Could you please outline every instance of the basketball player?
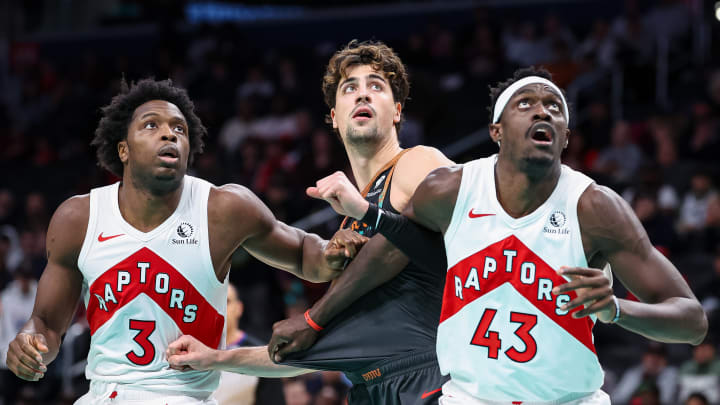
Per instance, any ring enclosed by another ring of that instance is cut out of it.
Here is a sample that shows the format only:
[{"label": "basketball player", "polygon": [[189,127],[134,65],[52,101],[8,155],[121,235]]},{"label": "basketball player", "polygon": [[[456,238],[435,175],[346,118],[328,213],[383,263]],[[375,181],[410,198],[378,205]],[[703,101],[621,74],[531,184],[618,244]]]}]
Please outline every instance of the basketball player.
[{"label": "basketball player", "polygon": [[202,150],[205,131],[185,90],[172,86],[170,81],[143,80],[130,87],[123,80],[121,92],[104,109],[94,140],[100,165],[121,178],[122,182],[92,190],[89,195],[75,196],[62,203],[53,216],[47,234],[48,263],[39,283],[33,315],[9,346],[7,365],[19,378],[35,381],[43,377],[47,364],[55,358],[82,291],[92,336],[86,375],[91,380],[89,393],[79,400],[78,404],[93,404],[108,400],[150,403],[208,403],[207,398],[218,385],[219,372],[182,373],[168,368],[163,354],[169,343],[183,334],[191,334],[210,346],[219,349],[224,332],[228,273],[231,255],[239,246],[266,263],[312,281],[327,281],[336,276],[347,258],[363,241],[356,234],[344,231],[330,243],[277,221],[267,207],[250,191],[234,183],[219,187],[185,174],[189,163]]},{"label": "basketball player", "polygon": [[[651,339],[666,342],[699,344],[707,330],[707,321],[702,308],[673,264],[654,248],[630,207],[612,190],[595,184],[590,178],[561,164],[560,156],[568,141],[569,110],[563,94],[545,70],[525,69],[491,91],[492,114],[489,134],[501,147],[497,155],[434,171],[418,188],[404,213],[411,219],[444,236],[448,267],[436,347],[441,370],[452,377],[444,386],[440,404],[518,404],[522,403],[587,404],[610,404],[608,396],[599,389],[604,379],[593,344],[592,327],[596,319],[616,324]],[[308,315],[317,323],[323,324],[358,297],[397,274],[400,266],[387,266],[382,273],[371,270],[385,262],[379,255],[388,243],[384,239],[373,237]],[[337,193],[332,206],[355,218],[378,223],[378,230],[415,260],[429,260],[434,245],[421,237],[432,233],[404,218],[345,193]],[[318,335],[300,316],[276,324],[269,350],[280,358],[309,346]],[[638,302],[615,298],[608,278],[601,269],[609,263],[621,282],[641,300]]]},{"label": "basketball player", "polygon": [[[213,351],[188,336],[170,345],[169,361],[174,367],[214,368],[264,376],[289,376],[304,372],[300,368],[343,371],[353,383],[348,399],[351,404],[437,404],[441,386],[448,378],[441,376],[434,349],[437,321],[440,315],[444,260],[438,265],[421,267],[408,263],[408,259],[392,246],[379,254],[401,268],[408,266],[402,273],[356,302],[329,323],[318,325],[308,318],[308,322],[318,329],[324,328],[316,345],[309,350],[289,357],[282,366],[272,364],[265,348],[242,348],[226,352]],[[322,84],[325,100],[330,110],[329,121],[339,134],[348,155],[355,179],[362,190],[362,195],[343,174],[339,172],[320,180],[307,190],[310,196],[327,199],[333,203],[339,200],[335,193],[347,193],[396,213],[404,209],[419,184],[431,170],[453,163],[435,149],[427,147],[400,148],[398,134],[409,87],[406,71],[399,57],[383,43],[353,41],[331,58]],[[355,230],[367,237],[376,233],[374,222],[364,222],[346,218],[343,227]],[[370,270],[381,273],[386,270],[381,266]]]}]

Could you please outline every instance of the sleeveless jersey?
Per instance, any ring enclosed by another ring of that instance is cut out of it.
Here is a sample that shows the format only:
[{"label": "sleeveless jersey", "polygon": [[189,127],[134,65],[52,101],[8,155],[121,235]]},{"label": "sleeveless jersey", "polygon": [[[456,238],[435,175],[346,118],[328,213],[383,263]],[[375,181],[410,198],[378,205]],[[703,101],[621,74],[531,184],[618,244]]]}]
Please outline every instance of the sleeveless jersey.
[{"label": "sleeveless jersey", "polygon": [[[396,356],[431,349],[435,343],[436,327],[440,314],[444,276],[441,268],[431,273],[411,263],[391,280],[367,293],[339,314],[324,328],[315,344],[307,350],[289,355],[284,364],[323,370],[350,371],[360,370],[380,361],[389,360]],[[397,213],[390,203],[391,184],[395,165],[400,156],[398,155],[377,173],[362,193],[369,202],[375,203],[384,209]],[[371,238],[376,232],[373,225],[346,218],[341,227],[350,229]]]},{"label": "sleeveless jersey", "polygon": [[443,374],[450,374],[451,380],[444,388],[444,394],[470,395],[476,398],[497,401],[567,401],[597,391],[603,383],[603,373],[596,354],[592,333],[595,317],[574,318],[559,307],[577,296],[574,292],[557,296],[551,293],[552,288],[569,280],[555,273],[562,266],[587,266],[577,214],[579,197],[592,182],[590,178],[563,165],[558,183],[548,199],[531,214],[518,218],[508,215],[497,200],[494,171],[497,155],[467,163],[463,167],[462,179],[450,224],[445,234],[445,242],[448,264],[437,344],[438,359]]},{"label": "sleeveless jersey", "polygon": [[199,371],[181,372],[169,368],[164,354],[168,344],[183,334],[190,334],[212,348],[224,348],[227,283],[218,282],[211,260],[208,237],[208,197],[212,184],[200,179],[185,175],[182,194],[177,209],[162,224],[149,232],[141,232],[126,222],[120,212],[118,200],[119,183],[91,190],[90,211],[87,233],[78,259],[78,266],[84,277],[84,297],[91,334],[91,343],[85,377],[91,380],[132,385],[140,389],[208,395],[217,388],[220,373]]}]

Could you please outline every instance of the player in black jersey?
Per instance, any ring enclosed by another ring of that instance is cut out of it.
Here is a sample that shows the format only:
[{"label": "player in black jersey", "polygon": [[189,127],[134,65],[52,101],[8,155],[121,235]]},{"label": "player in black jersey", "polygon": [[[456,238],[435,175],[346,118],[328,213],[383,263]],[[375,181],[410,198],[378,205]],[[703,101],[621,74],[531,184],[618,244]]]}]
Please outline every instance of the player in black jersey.
[{"label": "player in black jersey", "polygon": [[[281,376],[294,375],[314,370],[335,370],[344,372],[354,385],[349,396],[350,404],[424,404],[437,403],[441,386],[448,379],[440,374],[434,347],[441,306],[444,269],[430,269],[408,264],[408,259],[392,246],[383,255],[389,263],[408,267],[394,279],[363,297],[326,325],[318,325],[308,318],[308,323],[322,330],[316,344],[307,351],[296,353],[284,360],[284,366],[271,363],[265,348],[242,348],[224,352],[212,351],[190,337],[184,337],[172,345],[169,352],[169,363],[175,367],[213,368],[264,376]],[[405,68],[393,50],[382,43],[353,41],[331,58],[322,84],[325,100],[330,109],[327,120],[338,133],[346,149],[357,184],[364,189],[362,195],[369,201],[391,212],[402,211],[420,183],[432,170],[453,163],[436,149],[422,146],[404,150],[400,147],[398,137],[403,108],[408,95],[409,85]],[[327,200],[332,205],[339,193],[359,193],[357,189],[341,171],[316,182],[316,186],[308,188],[308,195]],[[375,225],[346,218],[342,225],[368,237],[375,234]]]}]

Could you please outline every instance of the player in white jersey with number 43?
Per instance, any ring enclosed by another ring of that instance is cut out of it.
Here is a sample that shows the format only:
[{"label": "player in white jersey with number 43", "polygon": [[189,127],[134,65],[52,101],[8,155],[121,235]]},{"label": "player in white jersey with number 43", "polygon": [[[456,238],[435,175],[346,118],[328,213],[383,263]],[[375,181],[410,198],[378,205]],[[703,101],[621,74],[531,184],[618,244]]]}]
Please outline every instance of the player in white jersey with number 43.
[{"label": "player in white jersey with number 43", "polygon": [[[435,260],[439,244],[432,230],[443,233],[447,262],[447,273],[437,340],[437,354],[442,373],[452,377],[443,387],[442,405],[491,404],[540,404],[609,405],[609,396],[600,390],[604,378],[593,343],[592,328],[596,320],[614,324],[661,342],[700,344],[707,331],[707,320],[701,306],[674,265],[653,247],[632,209],[612,190],[595,184],[590,178],[561,164],[560,156],[568,141],[569,110],[563,92],[553,83],[547,70],[529,68],[517,71],[513,78],[492,89],[490,135],[499,145],[499,154],[458,166],[436,169],[420,184],[403,216],[383,211],[361,199],[349,198],[339,202],[344,212],[367,223],[377,223],[378,231],[411,258],[420,263]],[[400,269],[386,267],[383,272],[372,271],[376,252],[386,248],[387,239],[373,237],[324,296],[309,312],[315,318],[328,319],[356,298],[395,275]],[[317,334],[297,321],[282,337],[294,350],[309,346]],[[604,270],[608,265],[640,302],[618,299]]]},{"label": "player in white jersey with number 43", "polygon": [[121,91],[104,110],[94,141],[100,165],[123,179],[119,183],[91,190],[90,194],[70,198],[57,209],[49,226],[47,238],[48,264],[40,280],[33,315],[8,348],[7,365],[19,377],[33,382],[43,377],[48,363],[57,356],[63,334],[71,321],[82,291],[92,338],[85,375],[91,380],[90,391],[76,403],[84,405],[101,403],[184,404],[214,403],[210,396],[219,383],[218,371],[181,371],[169,368],[165,355],[168,344],[184,334],[194,336],[212,348],[223,347],[227,286],[231,255],[240,246],[264,262],[311,281],[326,281],[336,277],[348,258],[363,244],[363,237],[347,231],[340,232],[329,242],[277,221],[267,207],[247,188],[231,184],[218,187],[185,173],[195,154],[202,151],[205,129],[194,111],[193,104],[184,90],[173,86],[171,82],[145,79],[129,87],[123,80]]}]

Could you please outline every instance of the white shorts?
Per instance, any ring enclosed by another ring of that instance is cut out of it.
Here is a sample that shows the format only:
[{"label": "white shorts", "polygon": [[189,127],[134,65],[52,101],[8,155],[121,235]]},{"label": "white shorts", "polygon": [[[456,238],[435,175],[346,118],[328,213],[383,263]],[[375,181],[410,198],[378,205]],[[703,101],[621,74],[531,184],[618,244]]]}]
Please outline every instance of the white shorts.
[{"label": "white shorts", "polygon": [[438,405],[611,405],[610,396],[600,389],[589,395],[580,398],[565,402],[537,402],[515,401],[494,401],[484,400],[467,396],[459,396],[455,393],[451,394],[446,394],[443,388],[443,394],[439,399]]},{"label": "white shorts", "polygon": [[89,392],[78,399],[73,405],[138,405],[142,404],[153,405],[217,405],[216,399],[206,397],[208,396],[198,397],[177,392],[166,392],[168,393],[138,389],[136,386],[131,388],[126,385],[91,381]]}]

